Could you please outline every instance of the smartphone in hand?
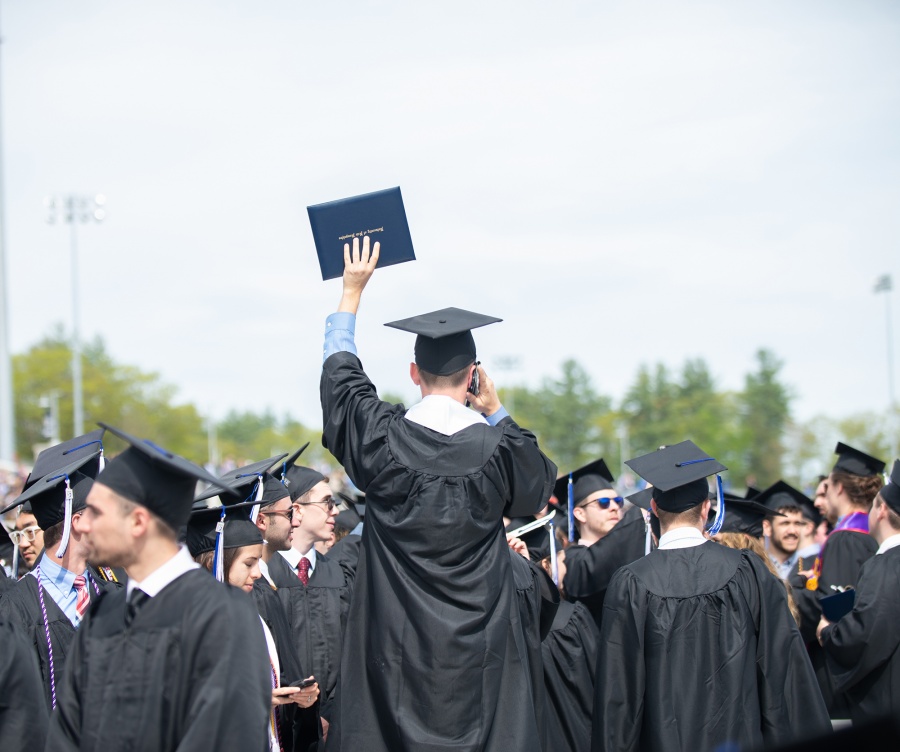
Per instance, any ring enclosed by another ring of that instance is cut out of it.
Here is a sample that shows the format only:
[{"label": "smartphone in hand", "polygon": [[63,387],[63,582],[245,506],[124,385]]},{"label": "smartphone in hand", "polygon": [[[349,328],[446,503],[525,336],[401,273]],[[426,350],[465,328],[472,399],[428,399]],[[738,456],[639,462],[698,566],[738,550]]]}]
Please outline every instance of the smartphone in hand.
[{"label": "smartphone in hand", "polygon": [[288,686],[293,687],[297,687],[301,689],[309,687],[316,683],[316,679],[314,677],[310,677],[310,678],[298,680],[290,683]]},{"label": "smartphone in hand", "polygon": [[471,380],[468,386],[468,392],[478,397],[480,386],[480,379],[478,369],[479,364],[480,366],[480,361],[475,361],[475,368],[473,372]]}]

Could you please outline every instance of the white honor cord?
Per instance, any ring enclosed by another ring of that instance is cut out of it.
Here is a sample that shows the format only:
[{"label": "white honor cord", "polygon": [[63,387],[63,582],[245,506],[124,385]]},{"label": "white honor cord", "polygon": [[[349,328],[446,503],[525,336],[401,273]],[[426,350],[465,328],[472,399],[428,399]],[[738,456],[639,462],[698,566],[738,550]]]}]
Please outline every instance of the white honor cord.
[{"label": "white honor cord", "polygon": [[643,512],[645,519],[646,532],[645,535],[645,556],[651,552],[652,544],[652,535],[650,521],[650,516],[652,512],[648,510],[644,510]]},{"label": "white honor cord", "polygon": [[550,523],[556,514],[556,510],[552,510],[549,515],[531,522],[512,531],[506,533],[507,536],[518,537],[526,533],[539,528]]}]

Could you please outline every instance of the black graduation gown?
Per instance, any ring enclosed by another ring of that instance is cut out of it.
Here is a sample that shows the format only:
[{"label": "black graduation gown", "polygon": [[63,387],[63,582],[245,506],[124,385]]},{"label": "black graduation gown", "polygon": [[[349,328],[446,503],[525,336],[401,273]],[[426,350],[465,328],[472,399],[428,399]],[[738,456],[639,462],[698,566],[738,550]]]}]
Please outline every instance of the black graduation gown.
[{"label": "black graduation gown", "polygon": [[828,669],[834,678],[838,691],[846,692],[850,703],[850,716],[855,726],[888,714],[900,718],[900,593],[900,547],[895,547],[882,554],[874,556],[863,565],[857,586],[853,611],[822,631],[823,647]]},{"label": "black graduation gown", "polygon": [[548,703],[548,722],[550,737],[548,749],[554,752],[583,752],[591,748],[591,725],[594,697],[594,675],[597,663],[599,631],[585,604],[562,601],[548,634],[542,642],[543,671]]},{"label": "black graduation gown", "polygon": [[43,749],[48,719],[48,713],[37,662],[34,652],[23,634],[9,622],[0,620],[0,748],[5,752],[30,752]]},{"label": "black graduation gown", "polygon": [[[20,579],[0,600],[0,620],[7,621],[23,634],[37,657],[48,713],[52,708],[52,694],[50,664],[50,655],[40,602],[37,578],[30,574]],[[72,623],[45,588],[43,593],[53,655],[53,677],[58,691],[76,630]],[[119,585],[100,579],[92,572],[89,593],[92,602],[98,598],[97,589],[101,593],[114,589],[119,589]]]},{"label": "black graduation gown", "polygon": [[550,730],[547,718],[548,712],[547,695],[543,679],[541,644],[551,628],[560,603],[559,591],[544,570],[510,549],[510,558],[517,596],[518,611],[512,614],[512,623],[521,623],[521,629],[513,629],[514,638],[521,643],[516,655],[524,658],[524,669],[528,672],[531,695],[531,704],[534,708],[536,723],[543,750],[550,750]]},{"label": "black graduation gown", "polygon": [[7,575],[4,569],[0,566],[0,599],[2,599],[3,594],[9,589],[13,587],[15,583],[15,581]]},{"label": "black graduation gown", "polygon": [[879,545],[870,535],[852,530],[837,530],[830,534],[821,557],[821,567],[816,590],[810,591],[799,585],[795,577],[790,580],[793,595],[801,614],[801,629],[823,696],[832,718],[849,718],[849,706],[846,698],[840,695],[834,686],[833,679],[828,671],[824,654],[815,634],[822,614],[818,599],[835,593],[831,586],[856,586],[864,563],[873,557]]},{"label": "black graduation gown", "polygon": [[[281,686],[286,686],[310,675],[304,673],[297,655],[295,643],[285,611],[276,593],[276,589],[263,576],[255,582],[252,594],[259,614],[270,630],[278,653]],[[279,724],[280,741],[284,749],[296,752],[306,752],[311,746],[315,748],[319,741],[318,703],[310,708],[302,708],[292,703],[276,707]]]},{"label": "black graduation gown", "polygon": [[139,609],[130,627],[124,627],[126,600],[124,589],[104,595],[93,604],[73,643],[69,663],[50,725],[46,750],[117,751],[140,752],[231,750],[267,752],[269,713],[272,687],[270,659],[257,612],[248,594],[215,581],[204,569],[194,569],[178,577]]},{"label": "black graduation gown", "polygon": [[592,750],[623,752],[637,750],[706,752],[728,741],[747,749],[772,746],[830,730],[831,726],[799,631],[790,613],[783,584],[753,552],[734,550],[709,541],[699,546],[672,550],[658,550],[620,569],[612,579],[605,599],[595,689]]},{"label": "black graduation gown", "polygon": [[269,573],[277,588],[276,594],[287,616],[296,655],[307,676],[312,674],[318,682],[320,691],[319,711],[330,723],[331,719],[330,709],[335,695],[342,649],[342,640],[348,612],[353,583],[352,576],[344,570],[338,562],[323,554],[317,554],[315,567],[305,587],[283,555],[275,554],[268,563]]},{"label": "black graduation gown", "polygon": [[328,750],[443,752],[447,750],[540,750],[541,742],[533,702],[528,660],[522,644],[521,627],[510,619],[516,608],[516,590],[501,518],[534,514],[549,499],[557,468],[541,453],[533,436],[507,417],[496,426],[472,425],[449,437],[407,420],[403,406],[381,402],[355,355],[345,352],[331,355],[324,364],[321,387],[324,421],[323,442],[345,469],[355,486],[366,493],[366,514],[355,585],[345,637],[334,722],[328,740]]},{"label": "black graduation gown", "polygon": [[567,599],[584,603],[599,629],[601,625],[604,598],[612,576],[619,568],[644,556],[646,543],[646,525],[643,515],[643,510],[637,507],[631,507],[609,533],[589,547],[572,545],[566,548],[566,572],[563,584],[563,590]]}]

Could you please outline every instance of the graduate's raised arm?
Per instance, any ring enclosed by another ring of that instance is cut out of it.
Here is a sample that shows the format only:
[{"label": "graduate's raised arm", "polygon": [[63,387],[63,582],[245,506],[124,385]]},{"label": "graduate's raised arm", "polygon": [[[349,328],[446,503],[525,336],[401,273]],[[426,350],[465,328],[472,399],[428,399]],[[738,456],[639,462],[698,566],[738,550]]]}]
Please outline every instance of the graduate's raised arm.
[{"label": "graduate's raised arm", "polygon": [[370,236],[364,236],[361,250],[358,237],[353,239],[352,250],[349,243],[344,243],[344,262],[343,287],[341,300],[337,312],[357,314],[362,292],[374,272],[380,253],[380,242],[375,242],[370,252]]}]

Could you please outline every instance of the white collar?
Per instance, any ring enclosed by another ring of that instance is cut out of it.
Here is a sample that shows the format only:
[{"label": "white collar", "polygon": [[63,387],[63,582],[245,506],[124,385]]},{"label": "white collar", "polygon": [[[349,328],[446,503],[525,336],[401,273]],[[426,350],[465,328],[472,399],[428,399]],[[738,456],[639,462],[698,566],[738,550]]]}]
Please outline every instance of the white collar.
[{"label": "white collar", "polygon": [[168,585],[188,571],[199,568],[199,564],[194,561],[185,545],[181,545],[177,553],[166,562],[151,573],[141,583],[129,578],[126,589],[128,597],[136,587],[150,597],[154,597]]},{"label": "white collar", "polygon": [[267,563],[261,558],[260,558],[258,562],[261,574],[272,587],[276,587],[270,575]]},{"label": "white collar", "polygon": [[405,416],[408,420],[445,435],[450,436],[472,425],[488,423],[484,417],[449,396],[443,395],[428,395],[407,411]]},{"label": "white collar", "polygon": [[292,569],[296,570],[301,558],[307,558],[310,562],[310,572],[314,571],[316,564],[316,556],[317,552],[314,545],[306,552],[300,552],[293,548],[283,551],[278,551],[288,562]]},{"label": "white collar", "polygon": [[876,553],[876,555],[885,553],[887,551],[900,545],[900,532],[887,538],[883,541]]},{"label": "white collar", "polygon": [[692,547],[701,545],[707,541],[707,539],[700,530],[694,527],[680,527],[668,531],[660,537],[659,542],[658,549],[663,550]]}]

